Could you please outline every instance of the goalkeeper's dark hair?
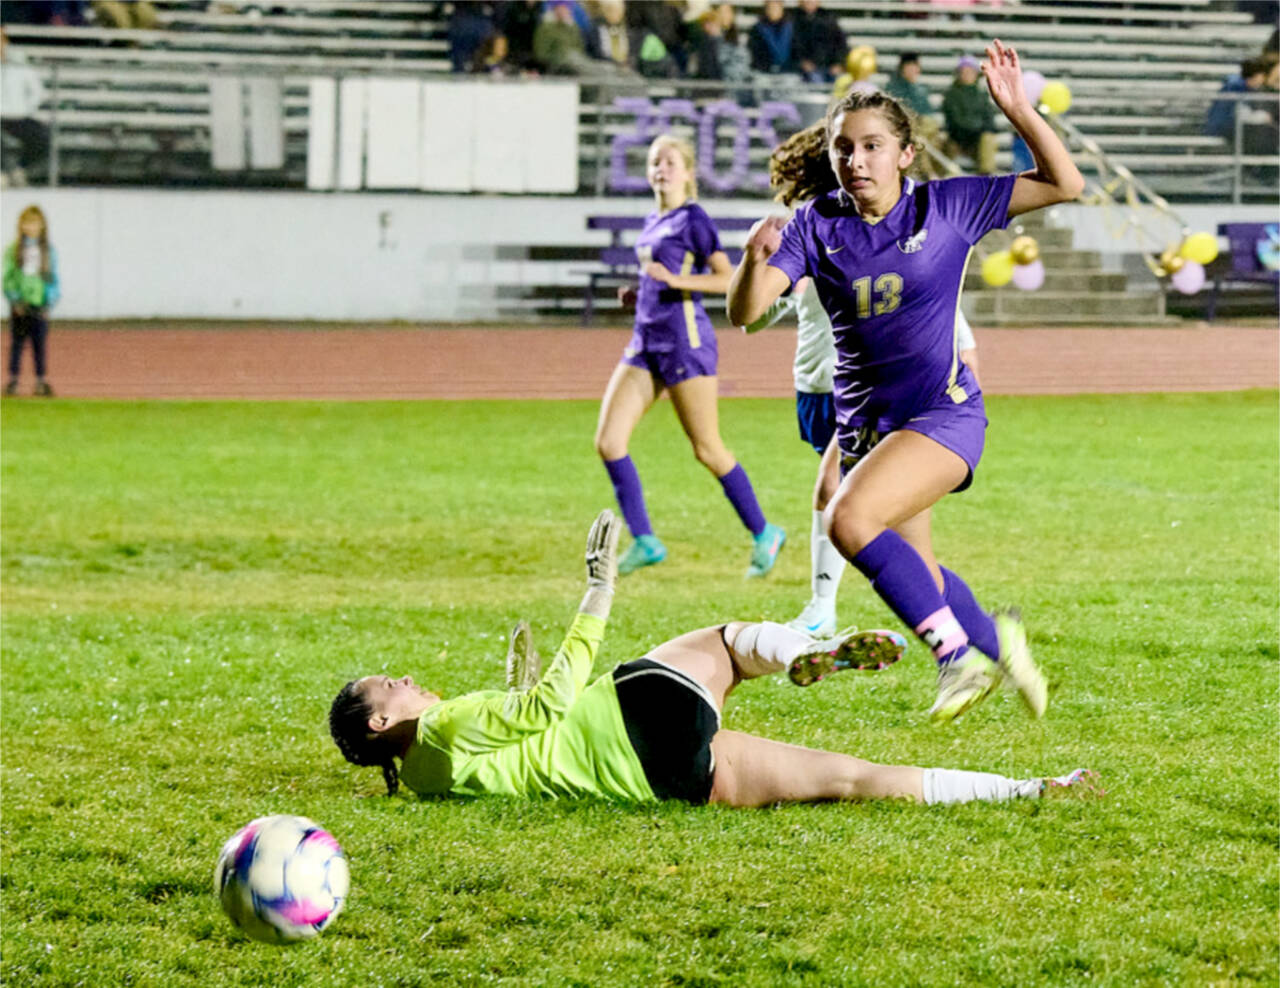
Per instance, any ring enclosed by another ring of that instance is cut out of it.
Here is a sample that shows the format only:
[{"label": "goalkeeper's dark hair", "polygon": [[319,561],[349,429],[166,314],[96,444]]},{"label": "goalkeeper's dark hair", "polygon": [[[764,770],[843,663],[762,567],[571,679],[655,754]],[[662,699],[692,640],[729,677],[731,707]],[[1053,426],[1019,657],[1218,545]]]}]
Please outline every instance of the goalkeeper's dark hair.
[{"label": "goalkeeper's dark hair", "polygon": [[[868,110],[880,113],[903,149],[915,142],[912,116],[897,100],[881,91],[852,90],[832,104],[823,120],[795,133],[774,150],[769,165],[771,186],[776,190],[776,199],[788,206],[824,195],[839,188],[839,182],[831,166],[828,151],[832,124],[840,114]],[[917,146],[917,156],[923,150]]]},{"label": "goalkeeper's dark hair", "polygon": [[357,681],[353,680],[345,684],[334,699],[329,714],[330,733],[345,759],[350,763],[361,766],[381,766],[389,796],[395,794],[399,786],[398,771],[390,747],[385,740],[369,729],[368,723],[373,711],[367,700],[357,692]]}]

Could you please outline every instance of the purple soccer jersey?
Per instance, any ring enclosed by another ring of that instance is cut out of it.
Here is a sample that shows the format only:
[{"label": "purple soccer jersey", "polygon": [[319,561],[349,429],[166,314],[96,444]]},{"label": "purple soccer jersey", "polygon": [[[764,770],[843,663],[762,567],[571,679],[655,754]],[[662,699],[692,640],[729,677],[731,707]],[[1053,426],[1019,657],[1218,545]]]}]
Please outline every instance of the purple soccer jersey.
[{"label": "purple soccer jersey", "polygon": [[657,261],[675,274],[700,274],[709,272],[709,256],[722,249],[717,231],[706,212],[695,202],[690,201],[668,212],[650,214],[636,242],[636,251],[641,270],[636,305],[635,332],[627,353],[662,352],[716,345],[711,322],[703,306],[701,293],[674,289],[644,274],[642,269],[651,261]]},{"label": "purple soccer jersey", "polygon": [[[901,198],[882,220],[873,225],[860,218],[850,197],[838,190],[802,206],[783,230],[781,247],[768,263],[785,273],[793,284],[805,275],[812,277],[833,327],[837,352],[834,380],[836,416],[841,437],[865,426],[884,434],[902,427],[916,416],[949,405],[959,405],[980,394],[975,378],[959,359],[956,341],[956,314],[960,292],[971,249],[988,231],[1008,225],[1008,204],[1017,175],[990,177],[959,177],[920,184],[905,179]],[[977,460],[962,452],[972,467]]]}]

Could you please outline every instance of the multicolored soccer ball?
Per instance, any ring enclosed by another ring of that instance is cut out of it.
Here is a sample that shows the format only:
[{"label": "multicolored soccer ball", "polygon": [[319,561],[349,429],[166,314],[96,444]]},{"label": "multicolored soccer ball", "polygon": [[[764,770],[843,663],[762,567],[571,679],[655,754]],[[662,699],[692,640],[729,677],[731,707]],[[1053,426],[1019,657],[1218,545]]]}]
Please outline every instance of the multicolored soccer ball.
[{"label": "multicolored soccer ball", "polygon": [[326,928],[343,908],[349,886],[348,863],[335,837],[309,819],[300,816],[276,815],[259,818],[242,828],[224,844],[215,869],[214,886],[226,914],[237,927],[256,940],[274,944],[310,939]]}]

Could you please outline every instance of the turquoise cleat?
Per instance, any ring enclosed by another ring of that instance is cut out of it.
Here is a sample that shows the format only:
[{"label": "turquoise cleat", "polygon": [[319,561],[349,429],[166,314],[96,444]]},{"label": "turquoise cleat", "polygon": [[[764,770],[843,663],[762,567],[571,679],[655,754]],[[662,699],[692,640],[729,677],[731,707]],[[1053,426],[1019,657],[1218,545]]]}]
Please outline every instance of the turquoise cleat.
[{"label": "turquoise cleat", "polygon": [[750,564],[746,574],[747,578],[764,577],[773,567],[779,553],[786,540],[786,534],[783,529],[767,522],[765,527],[754,539]]},{"label": "turquoise cleat", "polygon": [[655,565],[663,561],[667,555],[667,550],[659,538],[652,534],[637,536],[626,552],[618,562],[618,575],[626,575],[640,568]]}]

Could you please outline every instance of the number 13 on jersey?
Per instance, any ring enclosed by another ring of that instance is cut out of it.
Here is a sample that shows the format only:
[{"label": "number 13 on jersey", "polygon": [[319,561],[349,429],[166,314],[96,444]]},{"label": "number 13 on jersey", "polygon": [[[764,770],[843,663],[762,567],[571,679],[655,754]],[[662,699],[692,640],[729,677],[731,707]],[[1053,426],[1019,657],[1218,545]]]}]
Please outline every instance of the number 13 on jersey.
[{"label": "number 13 on jersey", "polygon": [[859,278],[852,283],[856,301],[857,314],[858,318],[869,318],[873,313],[878,316],[893,312],[900,306],[903,282],[900,274],[889,272],[878,276],[874,282],[874,300],[872,280],[870,276]]}]

